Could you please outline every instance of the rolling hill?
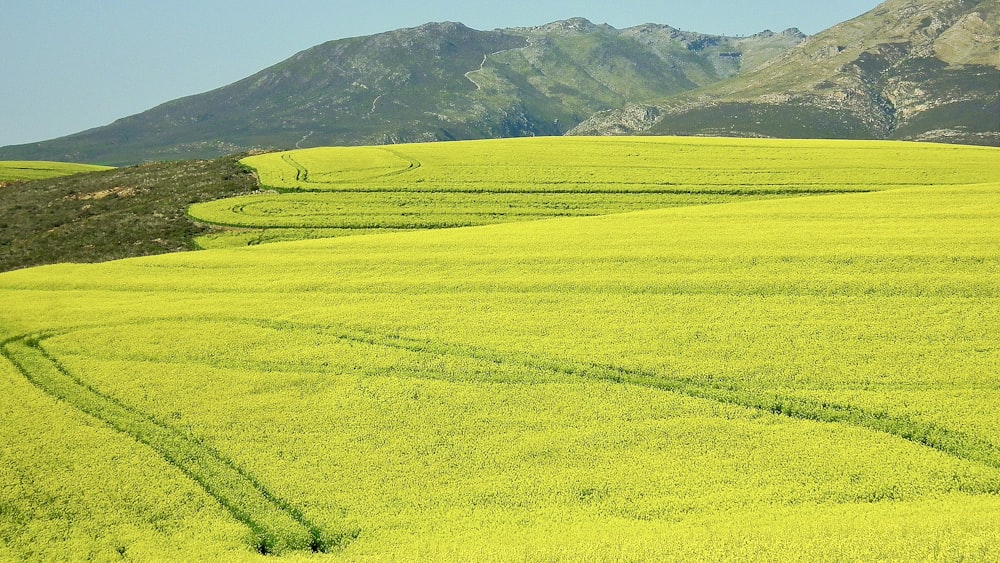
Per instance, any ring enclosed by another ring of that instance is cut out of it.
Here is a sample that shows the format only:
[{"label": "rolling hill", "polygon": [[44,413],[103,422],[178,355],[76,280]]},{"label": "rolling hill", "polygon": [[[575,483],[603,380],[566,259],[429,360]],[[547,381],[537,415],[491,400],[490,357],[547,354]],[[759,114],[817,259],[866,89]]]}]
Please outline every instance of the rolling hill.
[{"label": "rolling hill", "polygon": [[[258,188],[256,178],[232,156],[209,161],[191,161],[152,163],[109,170],[99,170],[94,167],[58,166],[57,172],[93,171],[14,184],[0,189],[0,271],[61,262],[94,262],[198,248],[193,239],[208,233],[209,229],[192,221],[185,212],[188,205],[253,192]],[[54,174],[46,163],[21,163],[35,173]]]},{"label": "rolling hill", "polygon": [[71,175],[108,169],[108,167],[70,163],[35,161],[0,161],[0,188],[6,187],[12,184],[28,181],[62,177]]},{"label": "rolling hill", "polygon": [[[1000,149],[919,142],[644,138],[520,139],[398,147],[421,162],[412,183],[393,177],[400,164],[388,158],[337,158],[356,149],[298,151],[292,160],[310,171],[306,180],[278,154],[256,161],[263,177],[296,177],[287,196],[335,194],[371,174],[382,187],[505,182],[512,173],[590,194],[617,178],[626,192],[687,183],[689,193],[785,186],[840,193],[683,206],[605,215],[300,241],[83,264],[60,264],[0,273],[0,561],[358,561],[995,561],[1000,559],[1000,338]],[[556,159],[566,153],[590,155],[586,165]],[[485,166],[461,166],[477,153]]]}]

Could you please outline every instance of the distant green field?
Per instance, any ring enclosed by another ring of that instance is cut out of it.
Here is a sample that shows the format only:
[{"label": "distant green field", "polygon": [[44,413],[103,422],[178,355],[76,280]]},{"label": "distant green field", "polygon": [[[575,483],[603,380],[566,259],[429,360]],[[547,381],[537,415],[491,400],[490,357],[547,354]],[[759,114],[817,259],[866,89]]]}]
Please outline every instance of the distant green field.
[{"label": "distant green field", "polygon": [[0,161],[0,183],[11,183],[15,182],[45,179],[81,173],[110,169],[110,167],[94,165],[39,161]]},{"label": "distant green field", "polygon": [[[98,264],[45,266],[0,274],[0,413],[0,559],[273,560],[386,561],[995,561],[1000,557],[1000,150],[873,143],[833,144],[826,160],[818,144],[800,143],[817,161],[810,185],[846,192],[449,229],[417,230],[150,257]],[[790,167],[765,141],[729,141],[764,179]],[[834,165],[848,148],[863,172]],[[628,168],[617,169],[623,186],[632,181]],[[528,139],[519,156],[532,168]],[[572,139],[566,154],[587,144]]]},{"label": "distant green field", "polygon": [[330,147],[266,154],[241,160],[257,171],[263,186],[279,191],[199,204],[188,211],[196,220],[232,229],[200,239],[201,246],[210,247],[399,230],[456,227],[570,216],[588,216],[649,209],[804,195],[878,190],[911,185],[946,185],[982,181],[988,177],[990,153],[963,151],[941,146],[895,143],[877,145],[831,141],[745,141],[730,139],[668,138],[540,138],[366,147]]}]

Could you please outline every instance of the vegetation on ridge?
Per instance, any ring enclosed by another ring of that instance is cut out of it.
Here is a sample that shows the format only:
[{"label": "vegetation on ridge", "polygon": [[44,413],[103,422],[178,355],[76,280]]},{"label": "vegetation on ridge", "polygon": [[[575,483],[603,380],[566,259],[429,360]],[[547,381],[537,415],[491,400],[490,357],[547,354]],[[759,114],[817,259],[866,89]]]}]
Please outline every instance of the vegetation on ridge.
[{"label": "vegetation on ridge", "polygon": [[250,171],[238,164],[236,156],[209,161],[158,163],[21,183],[0,190],[0,271],[61,262],[93,262],[197,248],[193,239],[210,231],[206,226],[197,224],[186,216],[186,208],[192,204],[256,191],[256,179]]}]

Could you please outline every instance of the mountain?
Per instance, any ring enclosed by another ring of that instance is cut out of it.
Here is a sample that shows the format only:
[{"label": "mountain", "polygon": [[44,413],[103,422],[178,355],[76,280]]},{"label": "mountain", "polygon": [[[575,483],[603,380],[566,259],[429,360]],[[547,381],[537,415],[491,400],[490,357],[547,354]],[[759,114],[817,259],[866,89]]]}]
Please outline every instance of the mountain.
[{"label": "mountain", "polygon": [[599,113],[575,128],[572,134],[663,134],[896,139],[1000,145],[1000,3],[995,0],[889,0],[867,13],[814,36],[754,70],[696,91]]},{"label": "mountain", "polygon": [[778,33],[767,31],[748,37],[724,37],[681,31],[665,25],[648,24],[622,30],[576,18],[535,27],[478,31],[457,23],[436,23],[369,36],[332,41],[313,47],[243,80],[204,94],[179,99],[102,127],[46,142],[0,148],[0,159],[56,160],[120,165],[145,161],[212,157],[246,150],[564,134],[657,134],[926,140],[1000,146],[1000,3],[995,0],[888,0],[873,10],[809,38],[794,29]]},{"label": "mountain", "polygon": [[806,38],[795,30],[779,34],[765,33],[745,38],[723,37],[681,31],[668,26],[651,24],[620,30],[578,18],[536,27],[478,31],[457,23],[437,23],[370,36],[331,41],[307,50],[243,80],[210,92],[179,99],[102,127],[50,141],[0,149],[0,159],[38,159],[125,164],[151,160],[210,157],[258,148],[285,148],[340,144],[384,144],[398,142],[562,134],[599,111],[694,90],[763,66]]}]

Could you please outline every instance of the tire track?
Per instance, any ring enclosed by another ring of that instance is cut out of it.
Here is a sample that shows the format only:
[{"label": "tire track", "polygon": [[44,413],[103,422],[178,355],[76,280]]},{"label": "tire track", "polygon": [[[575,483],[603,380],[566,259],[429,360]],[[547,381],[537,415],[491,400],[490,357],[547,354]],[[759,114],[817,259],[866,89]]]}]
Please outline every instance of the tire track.
[{"label": "tire track", "polygon": [[323,529],[309,521],[299,509],[273,494],[248,472],[220,453],[165,424],[97,390],[74,376],[44,350],[40,342],[58,333],[44,333],[14,337],[0,343],[0,353],[16,367],[26,379],[47,394],[70,405],[151,448],[197,483],[235,518],[250,528],[255,537],[254,549],[263,554],[277,554],[299,550],[326,552],[342,547],[359,535],[359,530],[345,526],[336,530]]},{"label": "tire track", "polygon": [[956,458],[1000,469],[1000,447],[978,437],[933,423],[882,411],[871,411],[853,405],[819,401],[786,395],[776,391],[746,389],[733,384],[714,384],[689,378],[673,377],[645,371],[564,359],[553,359],[479,348],[473,346],[437,343],[417,340],[395,335],[383,335],[345,326],[334,327],[259,320],[253,323],[266,328],[289,328],[324,331],[342,340],[415,352],[462,357],[503,365],[524,367],[562,375],[645,387],[803,420],[844,424],[883,433],[931,448]]},{"label": "tire track", "polygon": [[295,181],[299,181],[308,183],[309,172],[307,168],[296,161],[291,155],[286,153],[281,156],[282,160],[291,166],[296,170]]},{"label": "tire track", "polygon": [[[211,320],[275,330],[301,330],[324,334],[343,341],[419,353],[466,358],[498,365],[528,368],[558,375],[643,387],[741,407],[795,419],[849,425],[900,438],[962,460],[1000,469],[1000,448],[986,440],[930,422],[849,405],[788,396],[775,391],[744,389],[736,385],[715,383],[614,366],[489,349],[469,345],[441,343],[376,332],[353,326],[294,322],[265,319],[212,317]],[[33,384],[157,450],[166,459],[190,476],[257,535],[257,550],[268,554],[295,549],[329,550],[339,548],[360,535],[358,529],[321,530],[306,521],[297,509],[271,495],[253,477],[217,453],[149,417],[99,393],[71,375],[38,344],[56,333],[37,336],[27,335],[3,341],[0,350]],[[219,473],[205,475],[201,464],[220,466]],[[986,489],[978,494],[999,495],[1000,490]],[[79,326],[60,334],[89,327]],[[191,449],[195,455],[183,457]]]},{"label": "tire track", "polygon": [[421,162],[396,150],[390,149],[383,147],[377,147],[383,151],[389,153],[399,159],[409,163],[407,167],[384,174],[371,177],[374,178],[378,178],[389,177],[408,173],[420,168],[422,166]]},{"label": "tire track", "polygon": [[[400,152],[382,147],[372,147],[388,153],[401,160],[407,163],[407,166],[384,174],[378,174],[368,179],[388,177],[399,175],[411,172],[418,169],[422,166],[419,161]],[[295,160],[291,154],[287,153],[281,155],[281,159],[287,164],[296,170],[295,181],[305,183],[310,183],[308,168]],[[353,188],[345,190],[338,190],[322,189],[318,190],[300,187],[293,190],[298,191],[318,191],[323,192],[348,191],[352,192],[357,191],[366,191]],[[377,191],[396,191],[394,190],[374,190]]]}]

